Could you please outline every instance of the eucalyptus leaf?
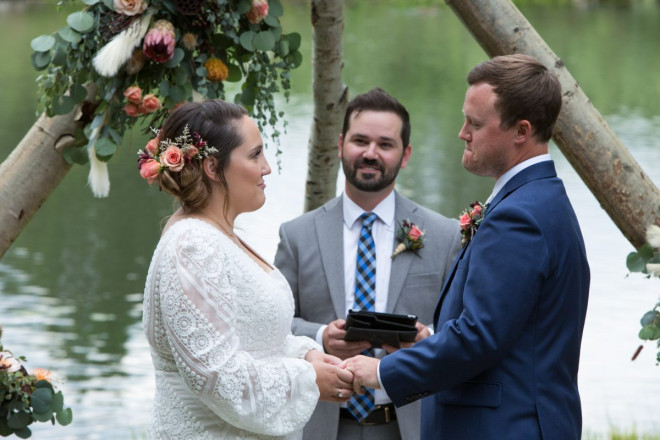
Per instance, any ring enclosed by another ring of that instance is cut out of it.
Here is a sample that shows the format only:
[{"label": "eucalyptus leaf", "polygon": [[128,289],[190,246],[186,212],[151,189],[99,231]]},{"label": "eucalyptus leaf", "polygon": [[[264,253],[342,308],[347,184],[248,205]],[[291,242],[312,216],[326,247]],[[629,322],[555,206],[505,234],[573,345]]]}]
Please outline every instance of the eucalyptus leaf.
[{"label": "eucalyptus leaf", "polygon": [[58,115],[63,115],[67,114],[72,111],[75,104],[74,100],[68,96],[63,96],[56,100],[53,101],[53,111]]},{"label": "eucalyptus leaf", "polygon": [[247,31],[242,34],[241,35],[239,39],[241,46],[245,49],[250,52],[254,52],[254,50],[255,50],[253,41],[256,35],[255,33],[251,31]]},{"label": "eucalyptus leaf", "polygon": [[113,11],[115,10],[114,7],[114,0],[102,0],[105,6],[109,9]]},{"label": "eucalyptus leaf", "polygon": [[59,424],[63,426],[69,425],[72,421],[73,417],[71,408],[65,408],[62,410],[57,412],[56,415],[56,419]]},{"label": "eucalyptus leaf", "polygon": [[237,11],[239,14],[243,14],[251,10],[252,6],[252,0],[240,0],[239,4],[237,6]]},{"label": "eucalyptus leaf", "polygon": [[98,159],[102,161],[107,161],[113,156],[117,149],[117,145],[109,139],[103,137],[98,139],[94,147],[95,152]]},{"label": "eucalyptus leaf", "polygon": [[64,399],[63,395],[61,391],[57,391],[53,396],[53,399],[50,407],[51,413],[56,412],[58,412],[62,410],[64,406]]},{"label": "eucalyptus leaf", "polygon": [[185,69],[181,68],[178,68],[175,72],[174,78],[175,82],[179,85],[184,85],[189,82],[188,78],[189,78],[188,74]]},{"label": "eucalyptus leaf", "polygon": [[203,78],[205,78],[208,74],[208,72],[206,68],[202,66],[200,66],[195,70],[195,74],[200,77]]},{"label": "eucalyptus leaf", "polygon": [[60,66],[65,66],[67,59],[67,47],[66,43],[57,43],[53,51],[53,54],[51,62],[55,65]]},{"label": "eucalyptus leaf", "polygon": [[63,149],[62,155],[68,164],[75,164],[84,165],[88,163],[89,157],[86,148],[70,147]]},{"label": "eucalyptus leaf", "polygon": [[278,0],[269,0],[269,8],[268,15],[271,15],[275,17],[280,17],[282,16],[284,12],[283,7],[280,1]]},{"label": "eucalyptus leaf", "polygon": [[49,411],[53,398],[53,393],[52,389],[46,388],[37,388],[32,394],[30,400],[31,405],[35,413],[45,413]]},{"label": "eucalyptus leaf", "polygon": [[281,57],[285,57],[289,52],[289,43],[286,39],[282,39],[279,43],[279,54]]},{"label": "eucalyptus leaf", "polygon": [[186,97],[186,92],[184,87],[178,84],[171,86],[170,89],[169,97],[173,102],[178,103],[184,101]]},{"label": "eucalyptus leaf", "polygon": [[167,97],[169,94],[170,86],[169,82],[165,79],[163,79],[159,85],[159,94],[164,97]]},{"label": "eucalyptus leaf", "polygon": [[82,0],[83,2],[84,3],[91,6],[92,5],[96,4],[100,1],[98,0]]},{"label": "eucalyptus leaf", "polygon": [[286,34],[286,38],[289,44],[290,49],[291,51],[295,51],[299,49],[301,44],[301,35],[298,33],[293,32],[295,33]]},{"label": "eucalyptus leaf", "polygon": [[648,261],[649,260],[653,257],[655,252],[653,247],[648,243],[645,243],[638,251],[641,257]]},{"label": "eucalyptus leaf", "polygon": [[79,11],[71,14],[67,17],[67,24],[73,29],[81,33],[85,33],[90,31],[94,29],[94,16],[90,13],[83,11]]},{"label": "eucalyptus leaf", "polygon": [[639,338],[643,340],[655,340],[660,338],[660,328],[659,328],[655,326],[646,326],[641,329],[638,335]]},{"label": "eucalyptus leaf", "polygon": [[268,15],[268,16],[264,18],[264,21],[268,26],[273,27],[280,27],[280,23],[278,18],[274,16],[270,15]]},{"label": "eucalyptus leaf", "polygon": [[43,35],[33,39],[31,42],[31,47],[34,51],[39,52],[44,52],[48,51],[55,45],[56,41],[54,37],[49,35]]},{"label": "eucalyptus leaf", "polygon": [[29,424],[31,417],[29,413],[22,412],[18,412],[10,415],[7,419],[7,423],[9,427],[15,429],[19,429],[24,427]]},{"label": "eucalyptus leaf", "polygon": [[50,421],[53,417],[53,412],[39,412],[33,411],[32,415],[35,420],[39,422],[46,422]]},{"label": "eucalyptus leaf", "polygon": [[18,437],[24,439],[30,438],[32,433],[30,429],[26,426],[25,426],[14,431],[14,434]]},{"label": "eucalyptus leaf", "polygon": [[256,34],[253,41],[254,46],[255,50],[266,51],[272,50],[276,41],[274,35],[271,31],[263,31]]},{"label": "eucalyptus leaf", "polygon": [[658,318],[660,317],[660,313],[656,311],[649,311],[644,314],[640,321],[641,325],[644,326],[653,325]]},{"label": "eucalyptus leaf", "polygon": [[242,73],[241,69],[237,66],[233,64],[229,64],[227,65],[228,69],[228,76],[226,80],[228,82],[236,82],[240,81],[242,77]]},{"label": "eucalyptus leaf", "polygon": [[82,35],[71,28],[67,26],[65,26],[58,31],[58,33],[62,39],[70,43],[79,43],[82,39]]},{"label": "eucalyptus leaf", "polygon": [[185,55],[185,53],[183,49],[177,47],[175,50],[171,59],[164,63],[165,68],[173,68],[179,65],[179,64],[183,59]]},{"label": "eucalyptus leaf", "polygon": [[80,84],[73,84],[70,89],[70,95],[76,103],[81,103],[86,99],[87,95],[87,90],[85,87]]},{"label": "eucalyptus leaf", "polygon": [[31,60],[34,68],[38,71],[44,70],[51,62],[52,58],[49,52],[33,52],[31,55]]},{"label": "eucalyptus leaf", "polygon": [[106,125],[103,129],[104,136],[105,135],[109,135],[112,139],[117,145],[121,145],[122,141],[123,141],[122,136],[118,131],[111,127],[107,126]]},{"label": "eucalyptus leaf", "polygon": [[302,54],[298,51],[294,51],[289,55],[287,56],[287,60],[291,66],[292,68],[296,68],[300,66],[302,64],[303,58]]},{"label": "eucalyptus leaf", "polygon": [[638,252],[632,252],[628,254],[626,261],[626,266],[630,272],[639,272],[646,273],[646,262]]}]

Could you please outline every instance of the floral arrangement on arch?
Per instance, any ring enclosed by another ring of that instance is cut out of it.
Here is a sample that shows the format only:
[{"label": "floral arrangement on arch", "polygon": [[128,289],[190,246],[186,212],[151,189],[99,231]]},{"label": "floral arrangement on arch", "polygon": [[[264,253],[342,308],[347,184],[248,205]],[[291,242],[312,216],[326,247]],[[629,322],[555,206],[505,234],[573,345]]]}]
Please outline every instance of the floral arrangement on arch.
[{"label": "floral arrangement on arch", "polygon": [[283,114],[276,111],[273,95],[281,91],[288,97],[290,71],[301,64],[300,35],[296,33],[285,34],[280,24],[283,8],[279,0],[59,0],[58,7],[68,3],[80,3],[84,8],[67,16],[66,25],[53,34],[40,36],[32,40],[32,63],[35,69],[43,72],[37,79],[41,95],[40,108],[50,117],[69,113],[78,104],[84,103],[84,129],[75,146],[64,149],[63,154],[67,162],[83,164],[91,161],[90,184],[95,196],[108,196],[109,180],[106,163],[116,152],[126,132],[139,122],[141,126],[160,127],[168,112],[179,104],[194,98],[225,99],[225,82],[240,82],[242,87],[232,99],[246,108],[262,128],[267,125],[273,127],[273,139],[277,142],[280,133],[277,127]]},{"label": "floral arrangement on arch", "polygon": [[[14,434],[20,438],[29,438],[32,433],[28,426],[35,422],[50,422],[54,425],[56,421],[61,425],[68,425],[72,420],[72,410],[64,405],[62,391],[55,391],[51,381],[51,372],[37,367],[30,374],[21,363],[27,361],[23,356],[16,357],[9,351],[4,348],[0,340],[0,436],[6,437]],[[0,338],[3,330],[0,326]]]},{"label": "floral arrangement on arch", "polygon": [[[642,273],[649,277],[653,276],[660,278],[660,227],[656,225],[650,225],[647,229],[646,237],[647,241],[638,251],[629,253],[626,260],[626,264],[629,271]],[[645,313],[640,320],[641,328],[637,336],[642,340],[647,341],[657,341],[655,346],[659,349],[656,355],[656,362],[660,365],[660,299],[653,307],[653,308]],[[640,346],[633,356],[633,360],[637,357],[643,346]]]}]

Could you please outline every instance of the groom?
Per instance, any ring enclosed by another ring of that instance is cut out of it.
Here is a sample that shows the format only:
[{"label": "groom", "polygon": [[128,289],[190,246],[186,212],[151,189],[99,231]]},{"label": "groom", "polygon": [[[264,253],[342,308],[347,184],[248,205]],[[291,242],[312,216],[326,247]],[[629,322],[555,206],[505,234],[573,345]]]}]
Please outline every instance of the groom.
[{"label": "groom", "polygon": [[422,403],[422,439],[497,439],[579,439],[581,435],[581,409],[577,381],[581,339],[587,305],[590,275],[580,228],[562,183],[548,154],[548,143],[561,106],[560,82],[540,63],[530,56],[512,55],[493,58],[475,67],[467,77],[469,85],[463,107],[464,124],[458,136],[465,142],[462,165],[473,174],[496,178],[496,183],[479,229],[457,257],[448,281],[444,285],[434,318],[436,333],[409,349],[401,350],[379,361],[360,356],[345,362],[354,375],[354,386],[359,393],[360,385],[373,387],[382,386],[398,407],[428,396]]}]

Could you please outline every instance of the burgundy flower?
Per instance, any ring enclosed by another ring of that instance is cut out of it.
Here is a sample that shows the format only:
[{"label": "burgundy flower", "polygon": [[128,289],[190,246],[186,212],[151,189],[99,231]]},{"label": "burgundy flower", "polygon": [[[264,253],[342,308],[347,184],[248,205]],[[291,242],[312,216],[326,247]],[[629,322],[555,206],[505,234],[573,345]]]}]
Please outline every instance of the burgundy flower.
[{"label": "burgundy flower", "polygon": [[143,51],[145,56],[152,59],[157,62],[162,63],[167,61],[173,57],[175,45],[175,32],[172,24],[166,20],[157,20],[144,38]]}]

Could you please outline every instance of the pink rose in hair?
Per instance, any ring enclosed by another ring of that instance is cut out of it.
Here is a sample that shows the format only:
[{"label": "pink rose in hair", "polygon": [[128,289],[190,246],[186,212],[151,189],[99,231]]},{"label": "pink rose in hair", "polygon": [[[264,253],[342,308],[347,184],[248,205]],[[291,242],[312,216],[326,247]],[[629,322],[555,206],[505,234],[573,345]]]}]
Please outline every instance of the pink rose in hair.
[{"label": "pink rose in hair", "polygon": [[253,0],[251,10],[246,13],[248,19],[251,23],[256,24],[260,23],[268,14],[269,6],[267,0]]},{"label": "pink rose in hair", "polygon": [[128,116],[135,117],[139,116],[140,112],[139,107],[138,105],[131,102],[129,102],[124,106],[123,110]]},{"label": "pink rose in hair", "polygon": [[144,113],[152,113],[157,110],[161,108],[161,103],[159,99],[153,94],[148,94],[144,96],[141,106]]},{"label": "pink rose in hair", "polygon": [[470,223],[471,219],[470,215],[467,212],[465,213],[459,217],[459,225],[461,229],[466,230],[469,228]]},{"label": "pink rose in hair", "polygon": [[151,139],[147,144],[145,148],[152,156],[156,156],[159,151],[159,141],[158,137]]},{"label": "pink rose in hair", "polygon": [[187,158],[192,158],[199,154],[199,150],[194,146],[190,145],[186,150],[185,154]]},{"label": "pink rose in hair", "polygon": [[181,170],[185,165],[184,156],[182,150],[174,145],[171,145],[161,154],[160,159],[162,165],[169,168],[170,171],[177,172]]},{"label": "pink rose in hair", "polygon": [[128,87],[123,93],[127,100],[131,103],[138,105],[142,102],[142,91],[140,87],[136,86],[131,86],[133,87]]},{"label": "pink rose in hair", "polygon": [[140,174],[142,178],[147,179],[148,183],[151,184],[157,176],[161,168],[161,164],[157,161],[153,159],[149,159],[144,161],[140,164]]},{"label": "pink rose in hair", "polygon": [[415,241],[419,239],[419,237],[423,235],[423,231],[422,231],[415,225],[413,225],[410,229],[408,236],[411,241]]}]

